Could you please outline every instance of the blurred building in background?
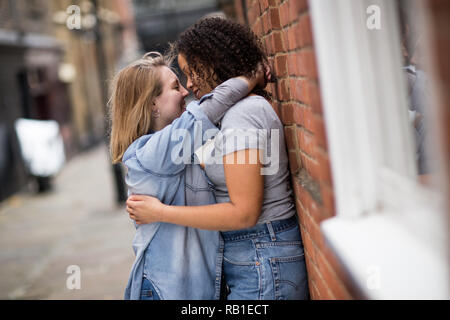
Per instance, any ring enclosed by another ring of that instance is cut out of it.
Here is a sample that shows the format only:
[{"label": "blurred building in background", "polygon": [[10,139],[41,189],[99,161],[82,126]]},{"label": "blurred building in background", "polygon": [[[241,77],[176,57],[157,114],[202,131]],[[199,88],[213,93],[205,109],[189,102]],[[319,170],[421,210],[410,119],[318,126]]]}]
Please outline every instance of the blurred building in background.
[{"label": "blurred building in background", "polygon": [[131,1],[125,0],[0,0],[0,66],[2,70],[0,81],[0,200],[9,196],[25,184],[27,174],[22,162],[14,129],[14,121],[19,118],[25,118],[46,120],[53,119],[59,123],[68,159],[80,151],[103,141],[105,137],[105,121],[108,81],[117,69],[138,56],[139,45],[135,34],[133,7]]},{"label": "blurred building in background", "polygon": [[[174,41],[181,32],[200,18],[210,14],[220,14],[235,19],[234,1],[228,0],[205,0],[171,1],[111,0],[0,0],[0,65],[2,69],[0,82],[0,201],[17,191],[27,182],[27,172],[20,155],[20,150],[14,130],[14,121],[19,118],[46,120],[55,120],[59,123],[67,158],[106,139],[108,89],[110,81],[116,71],[141,55],[145,51],[157,50],[164,53],[169,42]],[[117,186],[119,202],[124,200],[123,183],[119,166],[112,166]]]},{"label": "blurred building in background", "polygon": [[145,51],[149,51],[156,50],[164,53],[168,46],[168,42],[174,41],[181,32],[193,24],[199,19],[210,14],[221,14],[233,19],[236,17],[234,1],[230,0],[154,0],[150,1],[142,0],[134,0],[133,2],[135,7],[136,15],[137,32]]}]

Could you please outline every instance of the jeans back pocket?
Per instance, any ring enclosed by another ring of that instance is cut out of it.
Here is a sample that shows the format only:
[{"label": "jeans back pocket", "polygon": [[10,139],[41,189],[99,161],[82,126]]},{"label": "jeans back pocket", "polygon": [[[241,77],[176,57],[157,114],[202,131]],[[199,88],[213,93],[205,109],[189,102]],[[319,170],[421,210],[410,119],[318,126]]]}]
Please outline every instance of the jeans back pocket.
[{"label": "jeans back pocket", "polygon": [[274,295],[276,300],[301,300],[308,299],[309,294],[304,253],[303,255],[299,255],[288,257],[278,257],[270,258],[270,262],[274,284]]}]

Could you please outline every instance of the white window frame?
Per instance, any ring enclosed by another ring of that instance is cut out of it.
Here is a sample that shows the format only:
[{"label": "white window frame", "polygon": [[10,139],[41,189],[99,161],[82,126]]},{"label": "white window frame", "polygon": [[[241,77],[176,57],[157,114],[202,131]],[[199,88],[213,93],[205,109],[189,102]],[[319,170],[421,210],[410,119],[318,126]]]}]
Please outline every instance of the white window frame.
[{"label": "white window frame", "polygon": [[[321,223],[325,238],[353,279],[360,292],[369,299],[450,299],[449,286],[448,249],[446,235],[448,231],[442,203],[438,193],[418,184],[412,128],[408,122],[408,108],[406,82],[403,74],[397,11],[393,0],[311,0],[310,5],[314,38],[333,179],[336,208],[336,216]],[[371,4],[381,8],[381,29],[369,30],[366,23],[370,14],[366,11]]]}]

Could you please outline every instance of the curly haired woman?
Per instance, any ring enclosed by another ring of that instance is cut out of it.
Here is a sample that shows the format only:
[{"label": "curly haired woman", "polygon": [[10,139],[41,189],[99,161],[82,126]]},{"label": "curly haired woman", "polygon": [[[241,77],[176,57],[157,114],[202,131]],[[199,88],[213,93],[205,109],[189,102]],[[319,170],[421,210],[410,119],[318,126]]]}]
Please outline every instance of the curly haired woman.
[{"label": "curly haired woman", "polygon": [[[204,145],[202,164],[207,176],[214,185],[217,204],[202,206],[172,206],[161,203],[158,199],[146,196],[131,196],[127,202],[127,211],[138,224],[145,224],[157,221],[204,229],[221,231],[223,242],[223,272],[229,300],[240,299],[248,300],[271,299],[305,299],[309,297],[304,253],[289,178],[288,163],[282,123],[267,100],[268,94],[261,89],[255,88],[251,94],[237,103],[227,111],[221,120],[220,133],[209,147]],[[258,62],[268,60],[257,38],[249,28],[235,22],[220,18],[205,18],[181,34],[175,46],[178,53],[178,64],[188,78],[187,87],[199,98],[211,91],[227,79],[240,75],[252,76],[258,68]],[[271,160],[270,167],[276,170],[267,170],[269,154]]]}]

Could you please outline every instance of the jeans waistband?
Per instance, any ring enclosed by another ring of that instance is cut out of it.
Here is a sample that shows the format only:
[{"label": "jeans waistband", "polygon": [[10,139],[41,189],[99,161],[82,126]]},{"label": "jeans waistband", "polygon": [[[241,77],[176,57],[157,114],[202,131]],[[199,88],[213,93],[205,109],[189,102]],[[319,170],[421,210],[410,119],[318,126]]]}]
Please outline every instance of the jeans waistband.
[{"label": "jeans waistband", "polygon": [[295,214],[291,217],[286,219],[280,220],[275,220],[255,225],[254,227],[242,230],[229,231],[221,232],[224,241],[234,241],[263,236],[266,235],[272,235],[274,233],[284,230],[289,229],[298,225],[297,216]]}]

